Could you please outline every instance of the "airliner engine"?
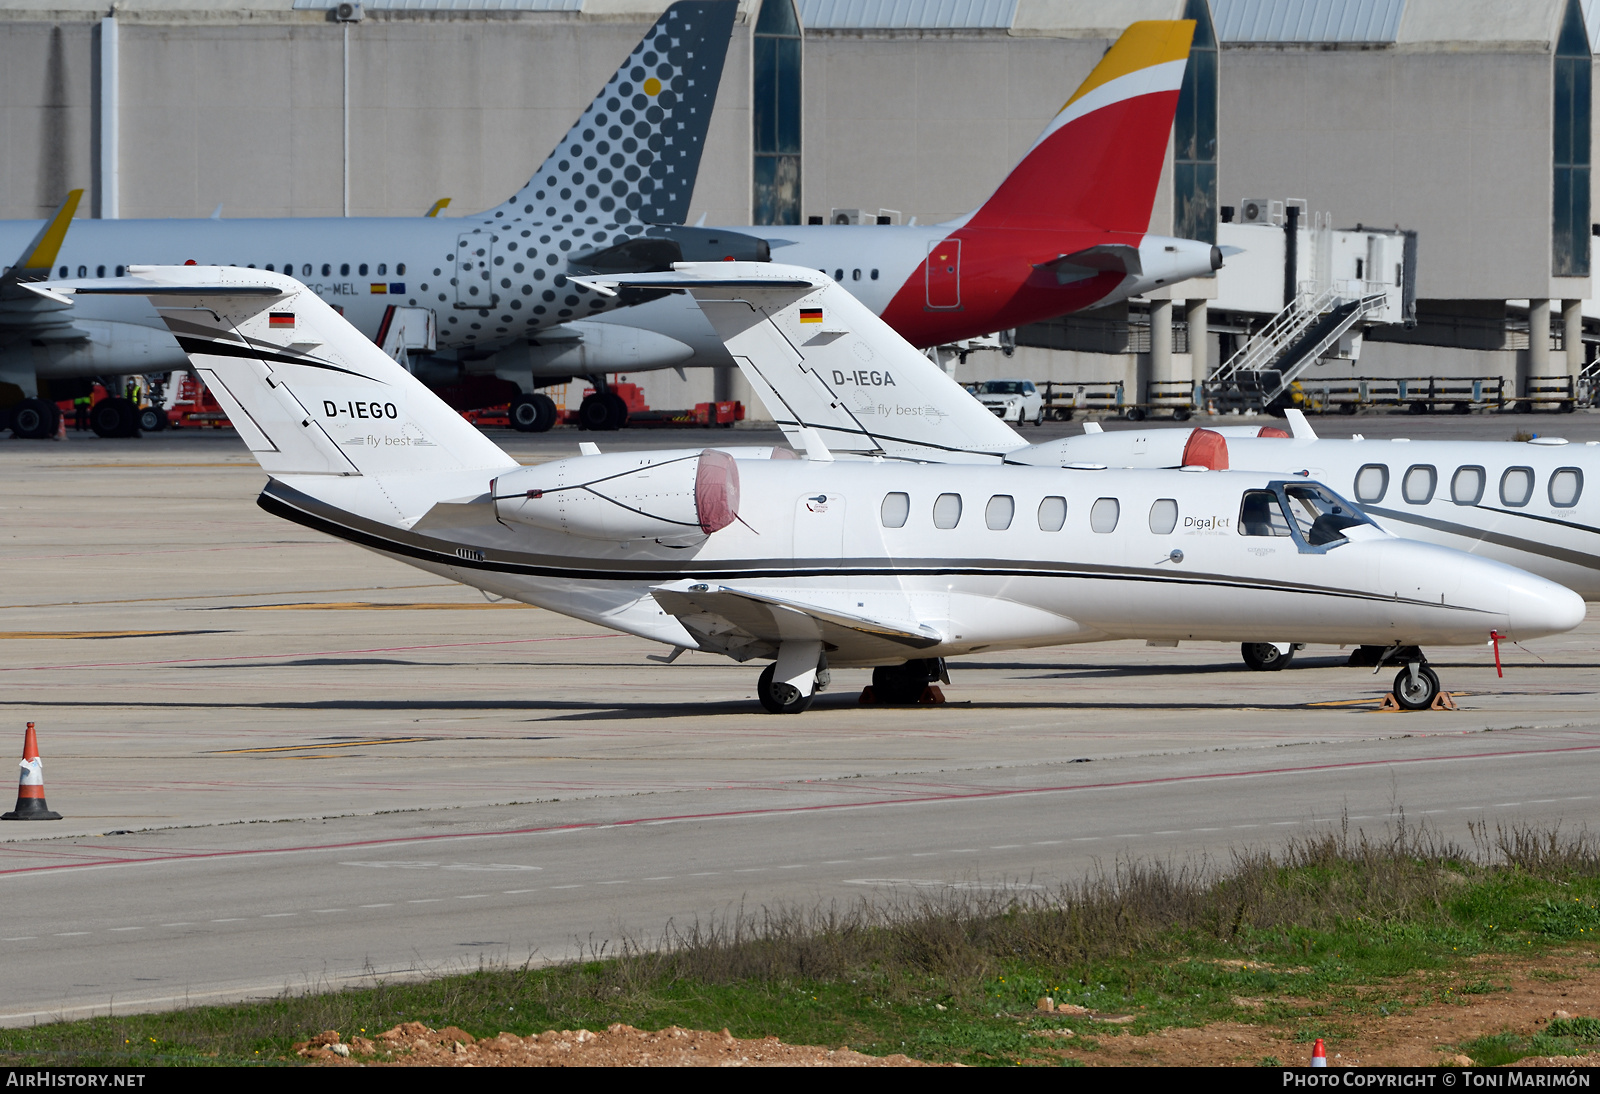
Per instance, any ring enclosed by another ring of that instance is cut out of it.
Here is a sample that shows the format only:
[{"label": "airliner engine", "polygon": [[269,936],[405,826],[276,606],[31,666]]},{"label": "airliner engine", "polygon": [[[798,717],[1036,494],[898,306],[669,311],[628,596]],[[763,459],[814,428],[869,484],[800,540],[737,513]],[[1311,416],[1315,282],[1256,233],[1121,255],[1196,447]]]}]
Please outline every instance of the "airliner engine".
[{"label": "airliner engine", "polygon": [[714,449],[583,456],[534,466],[500,476],[490,485],[497,518],[587,538],[615,540],[703,538],[735,521],[739,505],[739,477],[736,462],[730,454]]}]

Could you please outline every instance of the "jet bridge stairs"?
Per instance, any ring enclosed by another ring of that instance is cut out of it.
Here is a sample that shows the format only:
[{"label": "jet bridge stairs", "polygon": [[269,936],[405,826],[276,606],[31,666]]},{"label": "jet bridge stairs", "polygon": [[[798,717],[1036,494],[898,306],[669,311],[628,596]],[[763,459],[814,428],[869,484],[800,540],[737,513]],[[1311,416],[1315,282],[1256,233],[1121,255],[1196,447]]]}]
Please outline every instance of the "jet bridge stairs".
[{"label": "jet bridge stairs", "polygon": [[1328,354],[1352,328],[1369,323],[1386,305],[1389,293],[1381,287],[1347,282],[1324,287],[1304,286],[1296,298],[1213,372],[1204,386],[1206,398],[1220,410],[1265,410],[1285,402],[1291,385],[1309,368]]}]

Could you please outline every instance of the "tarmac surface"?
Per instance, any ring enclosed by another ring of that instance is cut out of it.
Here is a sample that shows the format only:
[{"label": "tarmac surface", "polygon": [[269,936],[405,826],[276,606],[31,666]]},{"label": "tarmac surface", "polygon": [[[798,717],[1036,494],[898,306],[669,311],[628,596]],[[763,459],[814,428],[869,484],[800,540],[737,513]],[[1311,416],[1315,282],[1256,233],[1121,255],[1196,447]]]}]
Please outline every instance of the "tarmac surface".
[{"label": "tarmac surface", "polygon": [[[0,746],[37,722],[49,803],[64,821],[0,826],[0,1024],[177,1006],[507,962],[544,961],[765,905],[903,897],[958,886],[1050,886],[1133,857],[1226,856],[1344,823],[1382,834],[1404,817],[1466,844],[1469,823],[1583,825],[1600,818],[1600,610],[1573,634],[1506,649],[1502,680],[1486,647],[1432,652],[1461,711],[1385,715],[1374,710],[1393,673],[1347,668],[1338,650],[1311,647],[1282,673],[1248,673],[1230,646],[1121,643],[980,656],[953,663],[945,707],[905,709],[857,706],[867,671],[836,670],[833,687],[802,717],[765,716],[753,696],[757,668],[692,653],[668,667],[645,659],[659,647],[532,608],[487,602],[481,594],[266,515],[253,504],[265,477],[230,432],[187,433],[114,441],[78,434],[65,444],[1,440]],[[1600,415],[1315,419],[1326,435],[1508,438],[1517,429],[1600,440]],[[605,448],[775,442],[776,433],[738,429],[592,435]],[[573,453],[578,433],[494,436],[527,463]],[[1026,433],[1041,439],[1080,428],[1053,424]]]}]

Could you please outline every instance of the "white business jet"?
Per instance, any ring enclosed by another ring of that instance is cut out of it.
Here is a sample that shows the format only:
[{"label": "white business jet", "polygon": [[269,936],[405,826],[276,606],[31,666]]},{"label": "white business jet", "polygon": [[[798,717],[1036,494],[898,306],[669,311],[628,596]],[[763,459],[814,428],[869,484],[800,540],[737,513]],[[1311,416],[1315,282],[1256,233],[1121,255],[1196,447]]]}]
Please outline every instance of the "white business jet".
[{"label": "white business jet", "polygon": [[[1244,640],[1277,623],[1322,642],[1402,647],[1480,643],[1492,630],[1522,639],[1569,630],[1583,617],[1583,603],[1567,589],[1502,564],[1390,536],[1324,485],[1283,475],[1007,466],[989,452],[1009,429],[983,412],[951,435],[970,448],[959,465],[914,462],[917,446],[879,435],[881,458],[835,459],[821,431],[798,426],[805,459],[775,448],[696,449],[588,455],[522,468],[296,280],[264,271],[215,267],[144,267],[124,279],[66,286],[72,293],[148,296],[271,479],[259,498],[264,509],[444,577],[675,647],[773,661],[760,675],[759,698],[774,713],[806,710],[834,667],[872,666],[880,699],[913,702],[950,655],[1122,638]],[[896,401],[902,369],[924,358],[832,280],[806,268],[718,262],[632,280],[692,294],[739,362],[788,388],[789,372],[850,373],[851,417],[890,424],[932,410]],[[1426,706],[1439,691],[1438,677],[1419,658],[1401,669],[1397,691],[1406,706]],[[1288,528],[1283,538],[1238,536],[1240,513]],[[830,430],[860,450],[868,430]]]},{"label": "white business jet", "polygon": [[[1292,434],[1273,427],[1245,426],[1093,432],[1032,447],[1012,457],[1029,463],[1095,460],[1119,467],[1179,467],[1203,449],[1211,466],[1312,476],[1348,491],[1369,515],[1397,534],[1503,561],[1571,588],[1588,601],[1600,601],[1600,443],[1571,444],[1560,438],[1537,437],[1530,441],[1428,441],[1319,438],[1300,410],[1287,411]],[[1281,669],[1293,656],[1293,643],[1246,643],[1244,658],[1255,669]]]}]

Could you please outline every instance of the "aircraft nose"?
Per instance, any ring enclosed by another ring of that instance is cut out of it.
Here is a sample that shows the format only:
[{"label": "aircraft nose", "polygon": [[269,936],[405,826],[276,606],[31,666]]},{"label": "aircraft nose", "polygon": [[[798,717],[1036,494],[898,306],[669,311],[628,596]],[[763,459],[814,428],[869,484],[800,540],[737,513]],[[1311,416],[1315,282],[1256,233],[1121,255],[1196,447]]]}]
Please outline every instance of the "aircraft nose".
[{"label": "aircraft nose", "polygon": [[1530,575],[1522,575],[1522,579],[1511,582],[1509,609],[1509,637],[1519,641],[1537,637],[1564,633],[1577,627],[1585,618],[1587,606],[1578,594],[1556,583]]}]

